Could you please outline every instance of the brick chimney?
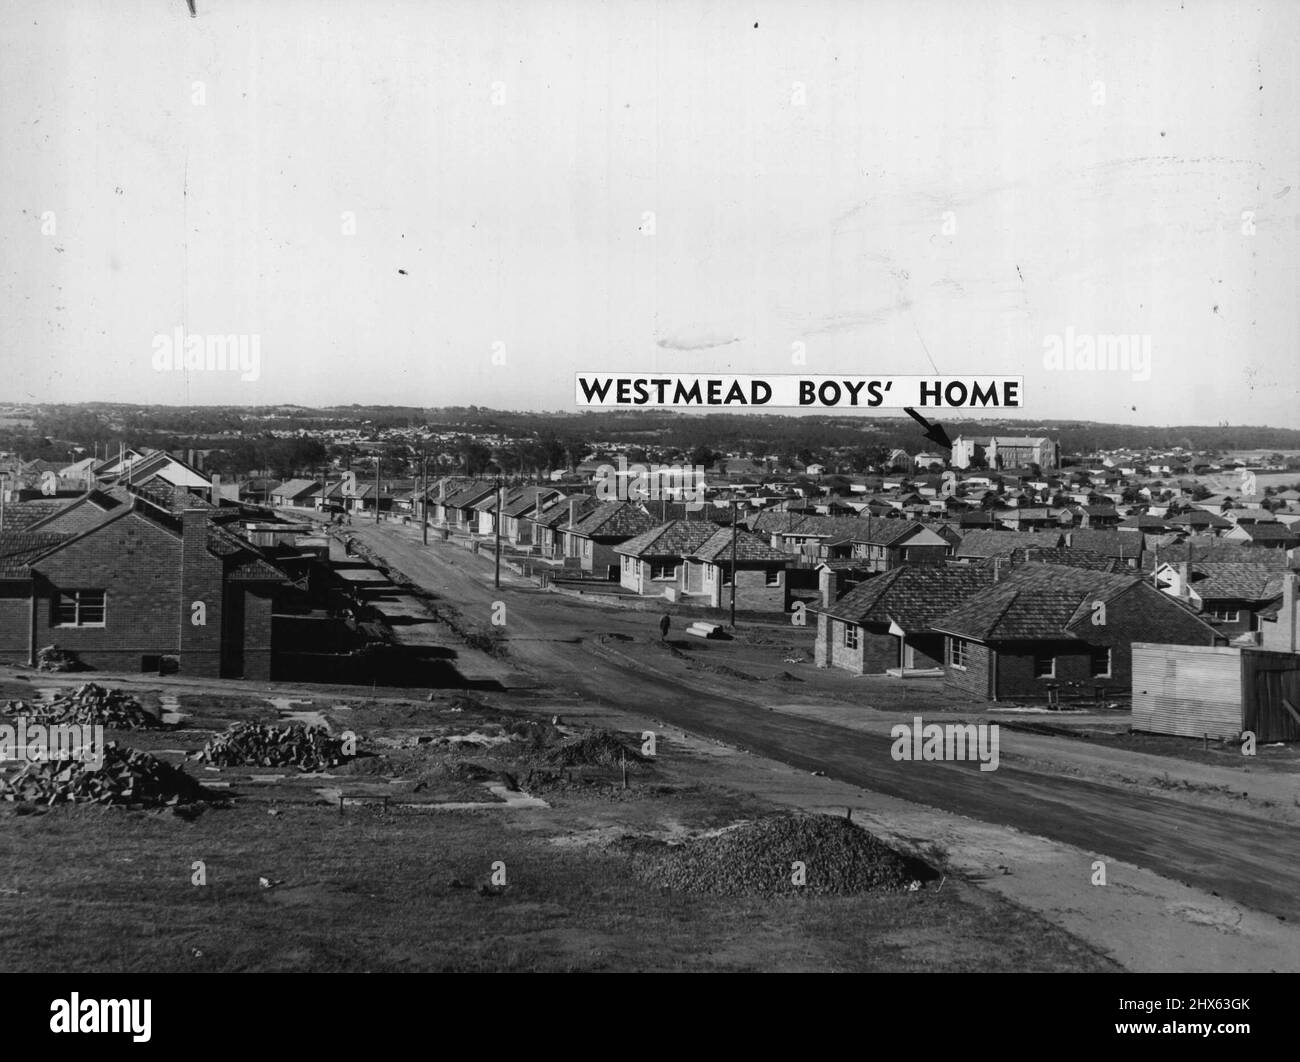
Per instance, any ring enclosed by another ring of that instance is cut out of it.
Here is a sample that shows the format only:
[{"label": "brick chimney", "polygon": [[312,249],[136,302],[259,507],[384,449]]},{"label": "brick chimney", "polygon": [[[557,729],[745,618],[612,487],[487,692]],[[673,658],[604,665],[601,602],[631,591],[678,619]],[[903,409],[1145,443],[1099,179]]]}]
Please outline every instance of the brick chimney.
[{"label": "brick chimney", "polygon": [[1185,601],[1190,600],[1190,587],[1191,583],[1190,562],[1186,561],[1181,561],[1178,566],[1179,578],[1179,590],[1178,594],[1179,598]]},{"label": "brick chimney", "polygon": [[179,616],[180,669],[182,673],[206,677],[221,677],[223,578],[223,562],[207,550],[210,509],[188,508],[181,513],[182,529]]}]

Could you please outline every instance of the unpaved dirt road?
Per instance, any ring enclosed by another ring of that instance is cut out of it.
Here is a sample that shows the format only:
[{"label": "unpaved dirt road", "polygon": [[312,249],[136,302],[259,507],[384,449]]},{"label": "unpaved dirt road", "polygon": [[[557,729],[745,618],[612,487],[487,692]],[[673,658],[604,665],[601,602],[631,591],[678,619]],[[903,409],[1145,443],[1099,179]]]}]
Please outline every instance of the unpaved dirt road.
[{"label": "unpaved dirt road", "polygon": [[[1051,777],[1005,765],[993,772],[981,772],[975,764],[894,762],[888,738],[768,710],[761,702],[762,690],[705,691],[687,674],[649,668],[600,644],[600,633],[623,633],[645,638],[657,622],[656,613],[596,611],[566,598],[537,591],[530,583],[504,575],[501,589],[493,588],[491,566],[452,543],[420,544],[417,530],[385,525],[355,525],[348,530],[417,584],[457,605],[466,615],[487,623],[494,601],[505,601],[511,667],[555,691],[574,690],[615,710],[632,711],[812,772],[873,791],[1073,845],[1104,859],[1120,860],[1293,923],[1300,920],[1300,832],[1290,825],[1064,776]],[[1003,733],[1003,750],[1014,749],[1015,734]]]}]

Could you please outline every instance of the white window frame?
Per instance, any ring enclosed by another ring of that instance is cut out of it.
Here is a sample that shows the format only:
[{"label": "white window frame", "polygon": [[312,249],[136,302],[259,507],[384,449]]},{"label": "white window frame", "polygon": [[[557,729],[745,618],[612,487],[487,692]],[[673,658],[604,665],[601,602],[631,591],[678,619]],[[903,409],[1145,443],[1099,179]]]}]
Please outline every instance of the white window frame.
[{"label": "white window frame", "polygon": [[[674,581],[677,577],[677,566],[675,562],[670,561],[665,563],[650,562],[650,577],[652,581]],[[658,572],[663,572],[666,568],[669,574],[655,574]]]},{"label": "white window frame", "polygon": [[963,671],[968,669],[969,663],[970,645],[969,640],[950,635],[948,643],[948,661],[950,666]]},{"label": "white window frame", "polygon": [[782,584],[782,569],[777,568],[775,569],[765,569],[765,586],[770,587],[780,587]]},{"label": "white window frame", "polygon": [[1209,617],[1213,622],[1232,623],[1240,622],[1241,609],[1235,609],[1231,610],[1210,608],[1208,611]]},{"label": "white window frame", "polygon": [[857,625],[845,622],[842,638],[843,647],[847,649],[856,650],[860,648],[861,642]]},{"label": "white window frame", "polygon": [[[57,590],[54,595],[53,606],[54,627],[67,628],[106,628],[107,612],[107,592],[103,590],[80,588],[73,590]],[[93,609],[97,607],[101,617],[98,621],[82,621],[81,614],[83,609]],[[59,618],[63,609],[64,603],[69,601],[72,605],[74,618],[73,622],[66,622]],[[98,595],[98,606],[82,601],[82,595]]]},{"label": "white window frame", "polygon": [[1057,654],[1053,653],[1048,658],[1050,661],[1050,670],[1046,672],[1041,671],[1039,665],[1040,658],[1047,655],[1036,650],[1033,654],[1034,677],[1041,679],[1052,679],[1056,678],[1057,668]]}]

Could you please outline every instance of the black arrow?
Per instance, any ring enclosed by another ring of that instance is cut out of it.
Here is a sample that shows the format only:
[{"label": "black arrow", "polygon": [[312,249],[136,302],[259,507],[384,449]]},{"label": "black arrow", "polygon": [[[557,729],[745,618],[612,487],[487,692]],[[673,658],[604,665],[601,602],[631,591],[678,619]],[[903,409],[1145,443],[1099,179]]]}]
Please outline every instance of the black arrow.
[{"label": "black arrow", "polygon": [[937,423],[931,424],[912,407],[904,407],[905,412],[925,429],[924,437],[931,440],[938,445],[946,449],[952,450],[952,443],[943,427]]}]

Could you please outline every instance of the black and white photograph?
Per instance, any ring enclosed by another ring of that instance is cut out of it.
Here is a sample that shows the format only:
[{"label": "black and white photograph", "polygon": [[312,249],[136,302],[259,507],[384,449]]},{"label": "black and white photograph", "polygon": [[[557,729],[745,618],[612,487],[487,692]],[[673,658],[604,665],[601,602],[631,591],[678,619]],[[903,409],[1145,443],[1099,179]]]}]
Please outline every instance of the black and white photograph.
[{"label": "black and white photograph", "polygon": [[1182,0],[3,0],[0,11],[0,970],[34,994],[21,1026],[54,1044],[185,1042],[218,1031],[225,1014],[310,983],[315,1027],[328,1028],[332,998],[433,1000],[420,974],[857,973],[879,1007],[924,1023],[937,998],[1023,991],[1046,1028],[1086,1044],[1252,1040],[1286,1013],[1260,993],[1300,966],[1300,3]]}]

